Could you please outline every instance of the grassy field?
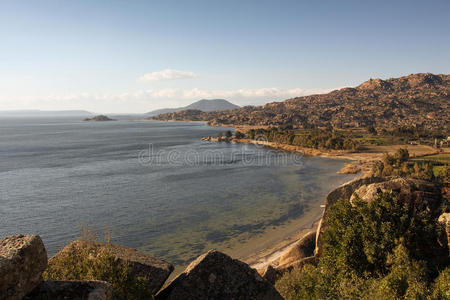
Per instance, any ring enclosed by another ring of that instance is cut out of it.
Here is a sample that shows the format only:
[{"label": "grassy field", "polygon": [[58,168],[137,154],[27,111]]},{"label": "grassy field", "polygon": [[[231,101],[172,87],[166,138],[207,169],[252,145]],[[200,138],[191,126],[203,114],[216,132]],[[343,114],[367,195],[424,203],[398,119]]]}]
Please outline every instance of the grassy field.
[{"label": "grassy field", "polygon": [[450,153],[440,153],[438,154],[422,156],[416,157],[412,159],[415,161],[424,161],[439,162],[444,164],[449,163],[450,163]]},{"label": "grassy field", "polygon": [[433,172],[435,176],[439,174],[446,164],[450,164],[450,154],[449,152],[446,152],[437,154],[429,155],[425,155],[412,158],[412,161],[423,162],[430,162],[433,166]]}]

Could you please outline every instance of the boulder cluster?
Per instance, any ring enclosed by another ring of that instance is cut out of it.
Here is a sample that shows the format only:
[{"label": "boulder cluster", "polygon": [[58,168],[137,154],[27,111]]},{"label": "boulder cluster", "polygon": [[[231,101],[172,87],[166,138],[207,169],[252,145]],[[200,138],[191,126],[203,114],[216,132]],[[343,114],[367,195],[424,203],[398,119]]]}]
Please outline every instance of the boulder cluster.
[{"label": "boulder cluster", "polygon": [[[212,250],[202,255],[189,265],[186,270],[161,289],[174,268],[171,264],[137,250],[117,245],[90,241],[98,247],[106,246],[118,261],[126,262],[134,276],[147,278],[148,288],[157,299],[283,299],[275,289],[271,283],[261,277],[258,272],[239,260],[234,259],[220,252]],[[42,275],[47,266],[47,253],[41,238],[36,235],[13,235],[0,240],[0,300],[11,299],[41,300],[46,299],[77,299],[102,300],[115,299],[112,286],[109,282],[95,280],[89,281],[72,280],[60,281],[44,281]],[[75,241],[65,247],[48,261],[56,260],[67,252],[74,253],[82,250],[84,241]]]}]

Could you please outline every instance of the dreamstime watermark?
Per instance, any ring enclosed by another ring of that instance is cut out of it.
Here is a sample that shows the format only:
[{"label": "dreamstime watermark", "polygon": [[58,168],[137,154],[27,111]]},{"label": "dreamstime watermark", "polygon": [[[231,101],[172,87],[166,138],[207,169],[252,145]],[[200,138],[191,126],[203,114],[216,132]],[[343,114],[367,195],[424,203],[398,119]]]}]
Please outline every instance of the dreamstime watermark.
[{"label": "dreamstime watermark", "polygon": [[147,149],[141,150],[138,155],[138,161],[143,166],[161,166],[165,165],[178,166],[188,166],[192,167],[199,166],[214,166],[221,165],[240,164],[244,166],[278,166],[303,165],[303,157],[302,153],[290,153],[266,148],[264,141],[257,140],[256,147],[236,147],[236,149],[207,149],[205,150],[201,149],[197,150],[191,149],[184,150],[174,149],[170,150],[166,149],[155,150],[154,144],[149,144]]}]

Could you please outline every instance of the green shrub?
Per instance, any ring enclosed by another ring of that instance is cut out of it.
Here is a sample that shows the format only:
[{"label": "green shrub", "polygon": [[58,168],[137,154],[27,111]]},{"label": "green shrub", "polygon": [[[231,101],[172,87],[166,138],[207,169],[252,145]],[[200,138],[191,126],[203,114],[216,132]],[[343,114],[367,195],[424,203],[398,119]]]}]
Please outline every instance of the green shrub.
[{"label": "green shrub", "polygon": [[450,267],[448,267],[442,271],[436,279],[434,284],[433,287],[432,299],[441,300],[448,299],[446,300],[450,299]]},{"label": "green shrub", "polygon": [[371,293],[374,298],[381,299],[425,299],[428,293],[427,282],[426,267],[424,263],[415,261],[410,258],[407,249],[402,245],[398,245],[392,254],[389,255],[388,262],[390,272],[384,277],[375,281],[375,285],[371,287]]},{"label": "green shrub", "polygon": [[[322,241],[323,247],[318,267],[306,266],[301,270],[294,270],[283,275],[276,283],[276,289],[287,299],[425,299],[432,296],[430,287],[437,270],[442,269],[441,248],[437,241],[438,233],[440,229],[438,222],[426,212],[418,210],[413,203],[401,202],[394,194],[385,192],[369,203],[356,199],[352,204],[347,200],[341,200],[331,207],[327,213]],[[436,282],[434,291],[439,295],[444,295],[448,290],[450,274],[442,272]]]},{"label": "green shrub", "polygon": [[81,240],[74,244],[74,248],[62,252],[56,257],[50,260],[46,270],[43,274],[44,280],[100,280],[109,282],[112,286],[115,299],[152,299],[152,294],[148,287],[148,280],[143,277],[136,278],[131,273],[128,264],[118,261],[106,245],[87,240]]}]

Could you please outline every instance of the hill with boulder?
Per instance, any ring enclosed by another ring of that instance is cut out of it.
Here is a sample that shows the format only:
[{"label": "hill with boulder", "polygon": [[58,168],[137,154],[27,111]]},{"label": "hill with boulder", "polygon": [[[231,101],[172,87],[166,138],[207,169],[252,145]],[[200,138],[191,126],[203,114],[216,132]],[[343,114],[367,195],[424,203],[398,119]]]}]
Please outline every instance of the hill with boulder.
[{"label": "hill with boulder", "polygon": [[443,129],[449,127],[449,119],[448,115],[450,99],[450,75],[425,73],[419,73],[401,77],[384,80],[380,79],[371,79],[355,87],[348,87],[333,91],[327,94],[323,94],[292,98],[281,102],[274,102],[259,106],[248,106],[237,109],[215,112],[188,112],[184,111],[158,115],[152,118],[158,120],[198,120],[205,121],[214,126],[228,125],[239,126],[277,126],[290,125],[300,128],[315,126],[339,128],[365,128],[372,125],[377,128],[418,127],[425,129]]}]

